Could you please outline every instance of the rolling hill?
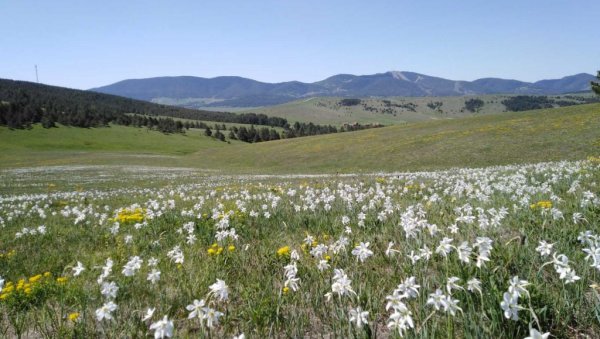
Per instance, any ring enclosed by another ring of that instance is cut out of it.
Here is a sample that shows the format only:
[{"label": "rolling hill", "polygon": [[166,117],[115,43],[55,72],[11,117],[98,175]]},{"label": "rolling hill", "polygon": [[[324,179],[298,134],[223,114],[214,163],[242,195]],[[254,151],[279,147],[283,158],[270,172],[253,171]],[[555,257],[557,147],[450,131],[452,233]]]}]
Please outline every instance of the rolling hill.
[{"label": "rolling hill", "polygon": [[2,167],[49,166],[71,164],[84,165],[88,164],[99,165],[105,165],[114,164],[168,166],[181,161],[182,156],[198,152],[207,149],[219,150],[228,148],[240,142],[233,140],[227,143],[205,136],[202,130],[192,129],[183,134],[165,134],[155,131],[142,128],[113,125],[107,128],[81,128],[58,125],[58,127],[49,129],[43,128],[38,124],[29,129],[22,129],[12,130],[6,127],[0,127],[0,162]]},{"label": "rolling hill", "polygon": [[290,140],[284,140],[253,145],[243,145],[228,149],[227,160],[220,160],[218,153],[211,150],[191,155],[191,159],[200,156],[204,161],[225,168],[241,171],[259,167],[261,172],[338,172],[428,170],[455,167],[477,167],[518,163],[583,159],[588,156],[600,154],[600,104],[585,105],[521,112],[512,112],[447,120],[434,120],[337,135],[328,135]]},{"label": "rolling hill", "polygon": [[[514,100],[518,96],[508,95],[479,95],[475,96],[418,97],[362,98],[358,104],[344,105],[343,97],[315,97],[273,106],[267,106],[241,110],[237,112],[252,112],[285,118],[290,121],[311,122],[319,124],[332,124],[336,125],[357,122],[362,124],[369,123],[378,123],[386,125],[432,120],[460,118],[475,115],[483,115],[504,112],[509,110],[503,102],[507,100]],[[580,94],[576,95],[562,95],[542,97],[530,96],[523,99],[546,99],[543,105],[536,108],[544,108],[546,104],[554,107],[596,102],[600,99],[592,94]],[[480,105],[471,111],[466,108],[468,101],[478,100]]]},{"label": "rolling hill", "polygon": [[160,103],[194,108],[215,106],[226,107],[250,107],[280,104],[304,98],[320,96],[357,97],[426,96],[455,96],[485,94],[525,94],[546,95],[588,91],[594,76],[584,73],[568,76],[560,79],[544,80],[531,83],[522,81],[493,78],[486,78],[473,81],[457,81],[411,72],[390,71],[371,75],[361,75],[339,74],[314,83],[304,83],[296,81],[277,83],[267,83],[241,77],[229,76],[206,78],[188,76],[170,77],[161,77],[125,80],[109,85],[91,89],[93,91]]},{"label": "rolling hill", "polygon": [[[142,142],[133,138],[132,127],[97,129],[90,146],[78,136],[85,130],[76,128],[37,129],[12,131],[0,126],[0,167],[11,167],[66,165],[143,165],[177,167],[192,167],[222,173],[318,173],[392,171],[439,169],[454,167],[474,167],[533,162],[583,159],[591,155],[598,156],[600,152],[600,103],[524,112],[512,112],[469,117],[447,120],[432,120],[363,131],[275,141],[255,144],[229,144],[182,135],[166,136],[157,132],[144,132]],[[31,134],[46,132],[43,138]],[[51,140],[48,147],[44,140]]]}]

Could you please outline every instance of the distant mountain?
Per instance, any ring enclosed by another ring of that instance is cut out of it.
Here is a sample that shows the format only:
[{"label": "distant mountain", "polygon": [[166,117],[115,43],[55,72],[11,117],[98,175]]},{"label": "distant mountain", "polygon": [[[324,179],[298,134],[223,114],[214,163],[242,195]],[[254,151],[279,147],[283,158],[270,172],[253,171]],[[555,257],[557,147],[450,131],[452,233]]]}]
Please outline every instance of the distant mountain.
[{"label": "distant mountain", "polygon": [[160,103],[165,103],[194,108],[215,106],[232,107],[268,106],[314,96],[367,97],[410,96],[418,97],[425,96],[455,96],[485,94],[517,94],[548,95],[578,92],[590,90],[590,81],[595,79],[594,75],[582,73],[558,79],[542,80],[534,83],[496,78],[484,78],[473,81],[457,81],[411,72],[390,71],[390,72],[359,76],[347,74],[339,74],[314,83],[304,83],[296,81],[277,83],[267,83],[235,76],[225,76],[213,78],[206,78],[187,76],[124,80],[110,85],[91,89],[93,91]]}]

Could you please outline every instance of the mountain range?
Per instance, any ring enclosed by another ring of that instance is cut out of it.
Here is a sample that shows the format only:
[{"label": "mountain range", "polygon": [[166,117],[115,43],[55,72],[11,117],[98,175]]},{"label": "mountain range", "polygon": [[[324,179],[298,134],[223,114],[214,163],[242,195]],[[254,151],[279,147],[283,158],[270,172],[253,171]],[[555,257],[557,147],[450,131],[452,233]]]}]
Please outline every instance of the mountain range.
[{"label": "mountain range", "polygon": [[92,91],[166,104],[197,108],[214,106],[227,107],[245,107],[274,105],[309,97],[322,96],[351,97],[355,98],[368,97],[387,97],[456,96],[490,94],[509,94],[550,95],[590,91],[590,81],[596,79],[593,75],[584,73],[568,76],[562,78],[529,82],[496,78],[484,78],[471,81],[457,81],[411,72],[390,71],[369,75],[359,75],[343,74],[335,75],[321,81],[306,83],[295,81],[276,83],[268,83],[235,76],[223,76],[212,78],[207,78],[188,76],[160,77],[124,80],[110,85],[89,89]]}]

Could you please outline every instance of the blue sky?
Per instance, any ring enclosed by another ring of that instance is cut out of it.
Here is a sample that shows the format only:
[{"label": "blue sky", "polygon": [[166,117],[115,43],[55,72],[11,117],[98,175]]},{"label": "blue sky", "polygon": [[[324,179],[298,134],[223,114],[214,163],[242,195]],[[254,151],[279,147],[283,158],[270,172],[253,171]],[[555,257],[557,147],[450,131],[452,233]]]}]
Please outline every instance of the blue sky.
[{"label": "blue sky", "polygon": [[600,1],[546,0],[468,1],[288,0],[143,1],[125,0],[50,1],[0,0],[0,78],[35,81],[34,65],[38,64],[41,83],[85,89],[126,79],[171,75],[189,75],[206,77],[237,75],[268,82],[295,80],[308,82],[317,81],[338,73],[369,74],[395,70],[413,71],[458,80],[472,80],[482,77],[498,77],[532,81],[584,72],[593,73],[600,68],[600,31],[598,27]]}]

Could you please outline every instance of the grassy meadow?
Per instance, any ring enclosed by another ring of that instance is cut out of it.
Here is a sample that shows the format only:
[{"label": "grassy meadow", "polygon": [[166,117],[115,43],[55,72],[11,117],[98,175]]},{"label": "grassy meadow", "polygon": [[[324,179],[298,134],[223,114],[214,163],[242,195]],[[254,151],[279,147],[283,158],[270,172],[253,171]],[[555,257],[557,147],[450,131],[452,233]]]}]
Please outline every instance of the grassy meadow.
[{"label": "grassy meadow", "polygon": [[600,331],[600,104],[514,113],[490,114],[456,119],[426,121],[362,131],[251,144],[219,142],[196,130],[173,135],[123,126],[91,129],[67,128],[18,130],[0,129],[0,337],[33,338],[149,337],[208,338],[324,337],[355,338],[523,338],[550,333],[552,338],[596,338]]},{"label": "grassy meadow", "polygon": [[63,165],[125,165],[185,167],[228,173],[330,173],[444,169],[454,167],[473,167],[564,160],[578,160],[600,153],[600,103],[570,107],[520,112],[509,112],[456,119],[428,121],[353,132],[249,144],[233,141],[229,144],[204,136],[202,131],[192,130],[185,135],[163,135],[157,132],[118,126],[94,129],[60,128],[45,130],[36,126],[33,130],[11,130],[0,128],[0,167],[8,168],[17,167]]},{"label": "grassy meadow", "polygon": [[[362,124],[367,123],[379,123],[387,125],[438,119],[446,119],[462,117],[473,115],[473,113],[466,111],[461,112],[466,98],[462,97],[390,98],[383,99],[377,98],[369,98],[361,99],[363,103],[370,107],[381,110],[378,112],[367,110],[363,105],[347,106],[340,106],[339,102],[344,98],[338,97],[314,97],[274,106],[251,108],[242,112],[252,112],[283,117],[289,120],[297,120],[303,122],[311,122],[323,124],[338,124],[358,122]],[[500,102],[504,96],[495,95],[481,97],[486,103],[480,114],[500,112],[504,110],[504,106]],[[414,112],[405,108],[392,108],[393,113],[381,113],[387,107],[382,100],[388,100],[394,104],[413,104],[415,108]],[[441,108],[443,112],[431,108],[426,105],[435,101],[444,103]]]},{"label": "grassy meadow", "polygon": [[594,104],[562,108],[506,113],[439,121],[431,121],[360,131],[349,134],[334,134],[308,138],[303,138],[252,145],[241,145],[228,151],[226,162],[219,162],[219,153],[210,150],[200,153],[203,159],[211,163],[221,163],[229,168],[245,169],[252,168],[253,164],[259,165],[261,170],[275,173],[282,171],[287,173],[302,172],[345,172],[368,171],[425,170],[455,167],[477,167],[502,164],[581,159],[600,152],[600,105]]},{"label": "grassy meadow", "polygon": [[[223,176],[190,169],[72,167],[4,170],[0,176],[1,185],[13,188],[0,196],[0,337],[163,337],[200,338],[243,337],[447,338],[527,337],[532,329],[558,337],[597,337],[600,333],[599,197],[600,158],[582,161],[428,172],[368,175],[272,176]],[[138,186],[140,181],[154,181],[154,186]]]},{"label": "grassy meadow", "polygon": [[[140,128],[112,125],[108,128],[82,128],[61,126],[57,128],[45,129],[38,125],[34,125],[31,129],[19,130],[11,130],[5,127],[0,127],[0,148],[2,167],[21,167],[34,165],[39,166],[70,164],[110,164],[114,163],[127,164],[153,165],[160,164],[167,165],[174,159],[206,149],[218,150],[231,145],[216,139],[206,137],[203,130],[190,129],[186,134],[174,134],[168,135],[144,128]],[[232,145],[240,141],[230,140]]]},{"label": "grassy meadow", "polygon": [[[502,104],[503,100],[512,97],[508,95],[477,95],[475,96],[428,97],[399,97],[377,98],[361,98],[361,104],[352,106],[343,106],[339,104],[343,97],[316,97],[299,100],[279,105],[244,109],[236,109],[236,111],[262,113],[268,115],[286,118],[291,121],[311,122],[321,124],[332,124],[336,125],[357,122],[362,124],[371,123],[378,123],[386,125],[398,124],[441,119],[450,119],[498,113],[506,111],[506,107]],[[481,99],[485,104],[474,113],[465,109],[465,102],[471,99]],[[564,96],[547,96],[551,99],[573,101]],[[585,93],[578,96],[582,97],[588,97],[592,94]],[[229,108],[223,107],[219,110],[228,110]],[[413,110],[409,109],[409,105],[413,107]],[[392,105],[386,105],[386,101]]]}]

